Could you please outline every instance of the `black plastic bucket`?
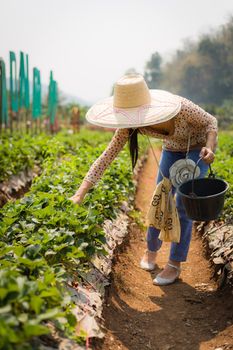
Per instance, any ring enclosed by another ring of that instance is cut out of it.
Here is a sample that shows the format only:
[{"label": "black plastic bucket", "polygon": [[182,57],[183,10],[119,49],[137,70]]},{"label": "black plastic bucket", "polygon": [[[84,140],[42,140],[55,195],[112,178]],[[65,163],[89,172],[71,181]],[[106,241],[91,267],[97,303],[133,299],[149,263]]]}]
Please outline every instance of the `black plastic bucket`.
[{"label": "black plastic bucket", "polygon": [[182,184],[178,187],[177,191],[180,195],[187,215],[190,219],[197,221],[208,221],[217,219],[221,212],[223,208],[224,204],[224,195],[228,188],[228,184],[223,180],[211,177],[207,178],[203,178],[190,180]]}]

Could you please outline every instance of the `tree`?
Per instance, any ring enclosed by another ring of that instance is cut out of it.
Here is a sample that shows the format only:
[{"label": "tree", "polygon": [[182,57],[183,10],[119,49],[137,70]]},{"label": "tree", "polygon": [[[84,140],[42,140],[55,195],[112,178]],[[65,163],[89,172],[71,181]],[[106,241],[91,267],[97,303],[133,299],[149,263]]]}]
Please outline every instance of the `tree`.
[{"label": "tree", "polygon": [[145,71],[144,73],[145,79],[150,89],[157,89],[160,87],[162,78],[161,63],[162,65],[162,58],[158,52],[154,52],[156,53],[153,53],[150,59],[146,64]]},{"label": "tree", "polygon": [[126,74],[137,74],[137,73],[136,69],[132,67],[132,68],[127,69],[125,73]]}]

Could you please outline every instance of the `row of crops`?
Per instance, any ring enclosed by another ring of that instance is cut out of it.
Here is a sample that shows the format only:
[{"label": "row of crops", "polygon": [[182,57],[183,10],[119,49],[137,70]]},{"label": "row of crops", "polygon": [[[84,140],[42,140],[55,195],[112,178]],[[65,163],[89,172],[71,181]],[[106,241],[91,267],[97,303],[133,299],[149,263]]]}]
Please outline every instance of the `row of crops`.
[{"label": "row of crops", "polygon": [[203,240],[208,251],[208,256],[213,266],[213,274],[218,284],[219,288],[222,288],[228,285],[231,289],[233,285],[233,209],[233,138],[232,132],[228,133],[221,132],[219,136],[218,150],[217,152],[215,161],[212,167],[216,175],[221,178],[226,180],[229,184],[229,188],[225,195],[224,209],[218,222],[203,223],[199,225],[198,230],[201,234]]},{"label": "row of crops", "polygon": [[226,194],[224,210],[222,214],[222,219],[227,222],[233,222],[233,135],[231,131],[230,133],[224,132],[220,132],[219,136],[218,145],[215,162],[213,164],[213,169],[217,177],[224,179],[228,182],[229,188]]},{"label": "row of crops", "polygon": [[[0,212],[0,349],[8,350],[15,349],[37,349],[38,338],[50,333],[48,323],[52,322],[65,336],[82,343],[85,336],[76,335],[76,319],[72,312],[74,305],[66,286],[80,281],[82,273],[88,269],[88,262],[95,253],[105,254],[103,247],[105,240],[102,224],[106,218],[112,219],[116,217],[121,202],[128,199],[134,190],[128,150],[124,149],[119,156],[106,171],[102,179],[96,187],[89,192],[81,206],[74,205],[68,198],[75,192],[93,161],[102,153],[113,134],[82,130],[81,134],[71,135],[66,132],[60,133],[53,137],[46,135],[29,136],[13,135],[1,139],[0,144],[1,157],[0,161],[1,173],[0,182],[21,171],[36,165],[42,169],[42,174],[34,180],[29,192],[22,199],[6,204]],[[219,177],[225,178],[231,186],[227,194],[223,218],[229,220],[232,216],[232,203],[233,188],[232,184],[233,146],[232,134],[220,134],[219,147],[213,169]]]},{"label": "row of crops", "polygon": [[36,349],[38,337],[49,333],[47,322],[52,321],[58,329],[68,337],[80,342],[85,335],[81,337],[76,335],[76,319],[72,312],[73,304],[66,287],[67,283],[77,283],[80,278],[79,274],[87,268],[87,263],[97,251],[104,254],[103,245],[105,241],[102,225],[106,218],[114,219],[121,201],[126,200],[133,189],[132,176],[129,165],[129,156],[127,150],[122,151],[118,159],[106,172],[102,180],[95,189],[91,190],[81,206],[74,205],[68,198],[74,193],[92,163],[105,148],[112,134],[86,131],[82,131],[79,135],[72,135],[61,133],[52,138],[46,135],[42,135],[32,138],[26,136],[22,139],[18,136],[3,140],[0,147],[5,157],[1,157],[2,167],[1,180],[27,167],[31,167],[36,163],[42,167],[42,174],[34,180],[29,192],[20,200],[6,204],[0,211],[0,262],[1,266],[0,277],[0,349]]}]

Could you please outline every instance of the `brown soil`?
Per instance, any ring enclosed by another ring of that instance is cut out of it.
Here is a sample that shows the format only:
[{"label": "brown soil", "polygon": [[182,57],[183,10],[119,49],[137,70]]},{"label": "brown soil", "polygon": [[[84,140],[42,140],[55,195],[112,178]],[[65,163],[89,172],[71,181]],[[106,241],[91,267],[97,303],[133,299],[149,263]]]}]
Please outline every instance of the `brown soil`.
[{"label": "brown soil", "polygon": [[[106,332],[104,340],[94,345],[93,349],[104,350],[149,350],[192,350],[233,349],[233,296],[231,291],[218,291],[217,286],[211,277],[212,273],[209,261],[205,259],[202,243],[198,236],[194,231],[188,261],[182,265],[181,279],[172,285],[164,287],[152,285],[152,279],[162,268],[167,261],[169,250],[169,244],[164,244],[158,257],[156,270],[151,273],[139,268],[139,263],[145,248],[145,231],[139,229],[133,222],[130,228],[129,242],[118,251],[112,275],[112,282],[108,292],[104,313]],[[136,205],[145,217],[154,187],[156,172],[156,164],[153,158],[151,151],[141,174],[136,199]]]},{"label": "brown soil", "polygon": [[18,191],[13,190],[11,194],[12,195],[9,195],[0,190],[0,208],[2,208],[9,200],[13,200],[21,198],[28,192],[31,186],[31,181],[30,181],[22,188]]}]

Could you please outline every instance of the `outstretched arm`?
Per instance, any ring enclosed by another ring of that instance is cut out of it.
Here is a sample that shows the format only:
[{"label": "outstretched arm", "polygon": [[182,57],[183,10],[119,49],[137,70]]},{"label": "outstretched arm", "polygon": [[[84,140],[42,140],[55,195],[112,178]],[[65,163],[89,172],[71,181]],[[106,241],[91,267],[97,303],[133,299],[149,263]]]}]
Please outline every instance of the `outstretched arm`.
[{"label": "outstretched arm", "polygon": [[83,200],[86,194],[89,190],[91,188],[99,181],[103,174],[105,170],[111,163],[116,157],[120,151],[121,151],[128,139],[128,129],[117,129],[111,141],[105,151],[100,155],[92,165],[84,178],[82,183],[79,188],[76,192],[70,199],[75,203],[80,204]]}]

